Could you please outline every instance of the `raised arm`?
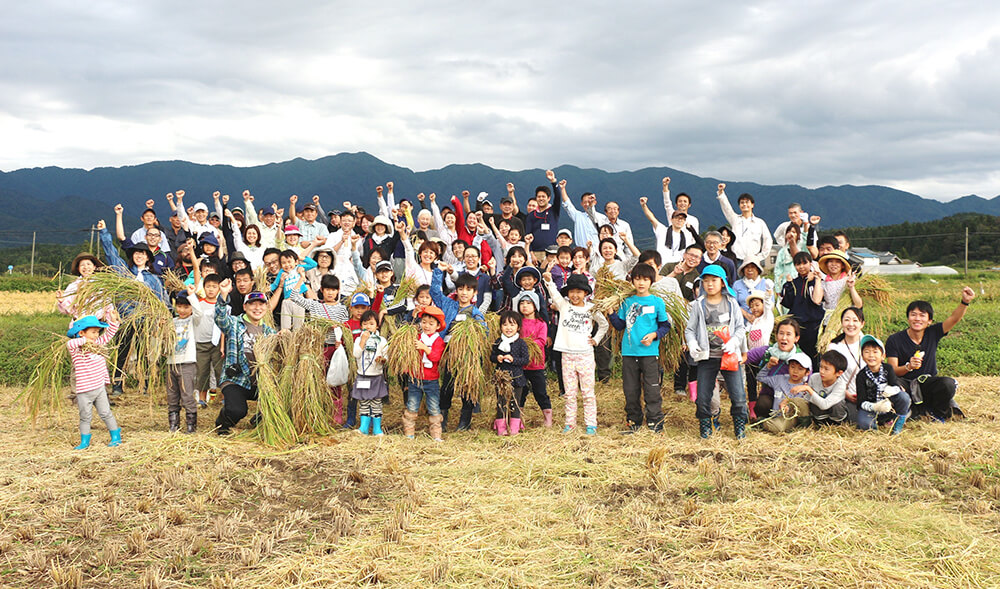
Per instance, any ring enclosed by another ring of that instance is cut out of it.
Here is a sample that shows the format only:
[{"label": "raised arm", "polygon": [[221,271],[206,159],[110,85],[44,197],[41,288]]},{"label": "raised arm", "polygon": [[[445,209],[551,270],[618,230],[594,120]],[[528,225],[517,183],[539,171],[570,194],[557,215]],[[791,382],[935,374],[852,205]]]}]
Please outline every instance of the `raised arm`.
[{"label": "raised arm", "polygon": [[126,262],[122,259],[114,245],[110,234],[107,230],[105,221],[103,219],[98,222],[97,227],[102,248],[107,259],[108,265],[124,270],[128,269]]},{"label": "raised arm", "polygon": [[975,293],[971,288],[966,286],[962,290],[960,303],[951,314],[942,324],[943,333],[948,333],[964,316],[969,305],[975,297]]},{"label": "raised arm", "polygon": [[121,204],[116,204],[114,208],[116,216],[116,237],[119,242],[123,243],[126,239],[123,224],[123,208]]},{"label": "raised arm", "polygon": [[720,204],[720,206],[725,217],[730,226],[734,226],[739,216],[735,212],[731,205],[725,192],[726,185],[724,183],[720,183],[717,188],[717,198]]},{"label": "raised arm", "polygon": [[298,196],[294,194],[289,197],[289,216],[291,223],[297,225],[298,223],[298,219],[296,215],[296,204],[298,200]]},{"label": "raised arm", "polygon": [[644,196],[639,198],[639,202],[642,210],[644,214],[651,224],[652,228],[655,230],[660,224],[648,206],[648,198]]},{"label": "raised arm", "polygon": [[670,188],[669,190],[670,180],[669,176],[662,179],[662,193],[667,222],[669,223],[673,215],[674,209],[671,198]]},{"label": "raised arm", "polygon": [[506,186],[508,194],[512,200],[513,208],[513,215],[517,215],[519,213],[519,209],[515,194],[515,188],[513,183],[508,182]]}]

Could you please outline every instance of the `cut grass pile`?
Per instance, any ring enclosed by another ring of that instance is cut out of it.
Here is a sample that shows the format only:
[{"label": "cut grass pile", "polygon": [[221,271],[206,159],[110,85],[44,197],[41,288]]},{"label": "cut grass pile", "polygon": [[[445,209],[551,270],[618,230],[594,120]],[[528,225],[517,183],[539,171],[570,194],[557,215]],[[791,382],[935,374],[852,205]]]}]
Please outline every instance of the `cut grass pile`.
[{"label": "cut grass pile", "polygon": [[[165,433],[166,410],[129,391],[115,409],[126,440],[118,449],[105,448],[107,434],[96,419],[93,448],[81,453],[70,450],[77,440],[75,410],[69,405],[34,431],[13,405],[16,389],[0,389],[0,404],[9,418],[0,422],[0,557],[2,586],[287,587],[353,586],[377,581],[392,586],[519,586],[826,587],[862,586],[961,587],[1000,585],[1000,425],[994,412],[999,378],[962,377],[958,397],[969,418],[942,425],[910,423],[899,438],[841,428],[796,431],[783,437],[753,431],[742,444],[734,440],[725,414],[722,431],[709,441],[698,440],[693,404],[667,391],[665,433],[620,436],[623,400],[619,383],[598,386],[599,434],[591,437],[540,428],[541,414],[531,400],[525,412],[527,433],[500,439],[486,430],[493,414],[487,403],[470,433],[448,433],[440,445],[423,435],[411,442],[399,435],[401,403],[396,386],[384,418],[390,434],[377,439],[346,431],[284,452],[237,439],[221,439],[204,431],[192,436]],[[219,409],[214,405],[199,416],[203,431]],[[558,424],[564,411],[558,397],[553,400]]]}]

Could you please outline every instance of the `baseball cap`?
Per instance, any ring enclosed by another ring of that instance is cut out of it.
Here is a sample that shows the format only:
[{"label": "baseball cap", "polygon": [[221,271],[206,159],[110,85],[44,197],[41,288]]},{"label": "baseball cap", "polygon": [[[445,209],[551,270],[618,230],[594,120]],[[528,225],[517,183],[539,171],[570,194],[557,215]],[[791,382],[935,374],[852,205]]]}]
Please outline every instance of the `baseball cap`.
[{"label": "baseball cap", "polygon": [[384,270],[392,270],[392,263],[387,260],[382,260],[376,264],[375,269],[376,273]]},{"label": "baseball cap", "polygon": [[810,357],[806,353],[802,352],[797,352],[788,358],[787,362],[796,362],[801,366],[807,369],[811,370],[812,364]]},{"label": "baseball cap", "polygon": [[351,302],[350,306],[371,306],[371,301],[368,295],[364,293],[357,293],[351,298]]},{"label": "baseball cap", "polygon": [[202,210],[207,212],[209,210],[207,206],[202,202],[198,202],[193,206],[193,210],[196,211]]},{"label": "baseball cap", "polygon": [[258,302],[267,303],[267,297],[264,293],[257,291],[252,291],[246,295],[244,305],[251,302]]}]

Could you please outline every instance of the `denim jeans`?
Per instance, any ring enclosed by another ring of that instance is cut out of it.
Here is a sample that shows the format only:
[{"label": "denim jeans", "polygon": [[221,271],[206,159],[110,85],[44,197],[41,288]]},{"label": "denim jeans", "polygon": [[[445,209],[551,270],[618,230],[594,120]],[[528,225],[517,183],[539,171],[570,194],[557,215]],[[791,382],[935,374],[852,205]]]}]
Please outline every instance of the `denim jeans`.
[{"label": "denim jeans", "polygon": [[414,413],[418,412],[420,407],[421,399],[424,398],[428,415],[441,415],[440,400],[440,388],[437,380],[412,380],[409,385],[408,393],[406,403],[407,410]]},{"label": "denim jeans", "polygon": [[[697,382],[696,417],[700,419],[712,418],[711,403],[716,379],[720,370],[721,358],[710,358],[697,364]],[[748,417],[748,410],[746,394],[744,387],[742,370],[722,371],[723,376],[731,404],[731,414],[734,418],[742,417],[745,421]]]},{"label": "denim jeans", "polygon": [[[859,407],[857,413],[857,419],[858,429],[863,430],[872,430],[877,428],[877,423],[880,421],[884,423],[896,418],[891,414],[878,414],[864,410]],[[896,416],[907,416],[910,411],[911,400],[909,396],[904,390],[889,398]]]}]

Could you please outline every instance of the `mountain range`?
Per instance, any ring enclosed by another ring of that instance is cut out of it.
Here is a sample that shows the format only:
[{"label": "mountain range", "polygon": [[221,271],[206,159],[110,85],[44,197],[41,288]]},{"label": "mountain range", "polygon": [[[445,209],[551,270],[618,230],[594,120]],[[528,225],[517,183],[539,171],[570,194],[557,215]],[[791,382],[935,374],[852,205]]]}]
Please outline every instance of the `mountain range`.
[{"label": "mountain range", "polygon": [[[39,243],[77,243],[85,239],[92,223],[102,218],[112,221],[115,203],[125,206],[127,229],[136,226],[145,201],[152,197],[163,220],[169,210],[164,194],[184,188],[188,206],[201,200],[210,203],[214,189],[234,196],[229,206],[241,205],[241,192],[247,188],[255,195],[257,207],[274,202],[286,208],[290,194],[299,194],[301,203],[318,193],[326,210],[340,208],[343,200],[361,205],[369,211],[377,210],[374,187],[393,180],[397,198],[413,198],[419,192],[438,194],[441,202],[467,188],[474,196],[484,190],[496,206],[507,182],[514,182],[522,207],[537,185],[547,185],[543,169],[508,171],[477,164],[453,164],[440,169],[419,172],[384,162],[367,153],[341,153],[314,160],[296,159],[284,162],[248,167],[197,164],[183,161],[163,161],[115,168],[107,167],[89,170],[49,167],[0,172],[0,206],[6,213],[0,217],[0,245],[23,244],[37,230]],[[809,214],[822,215],[822,227],[862,227],[934,220],[965,211],[1000,216],[1000,196],[988,200],[972,194],[946,203],[883,186],[828,186],[812,189],[796,185],[763,185],[758,183],[701,177],[667,167],[652,167],[634,171],[614,172],[564,165],[553,168],[559,178],[567,178],[569,194],[577,206],[581,192],[595,192],[602,206],[609,200],[619,201],[622,216],[634,225],[637,236],[651,235],[638,203],[639,196],[650,196],[650,207],[661,221],[665,221],[661,197],[661,177],[670,176],[672,193],[686,192],[693,197],[692,213],[699,217],[702,229],[725,222],[715,196],[717,183],[723,181],[735,209],[737,196],[746,191],[756,198],[756,212],[772,229],[787,218],[787,204],[798,201]]]}]

